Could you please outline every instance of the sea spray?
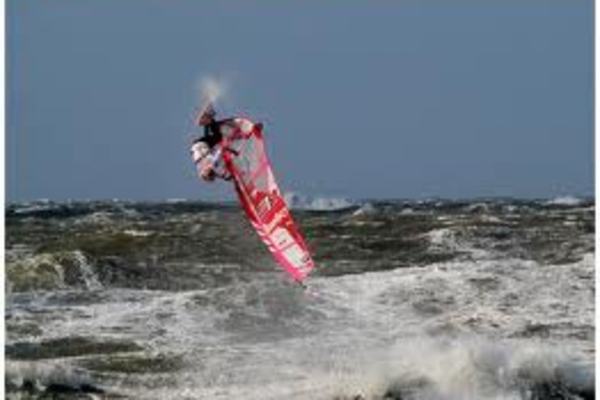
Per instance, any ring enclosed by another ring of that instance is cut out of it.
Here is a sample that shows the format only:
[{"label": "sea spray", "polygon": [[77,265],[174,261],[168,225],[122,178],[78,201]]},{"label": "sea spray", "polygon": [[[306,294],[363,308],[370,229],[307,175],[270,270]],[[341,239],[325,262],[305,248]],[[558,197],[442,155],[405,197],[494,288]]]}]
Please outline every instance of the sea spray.
[{"label": "sea spray", "polygon": [[219,78],[212,76],[205,76],[199,80],[196,86],[197,88],[196,92],[199,94],[199,103],[204,107],[211,103],[215,103],[227,96],[229,85],[228,81],[224,78]]},{"label": "sea spray", "polygon": [[585,398],[594,391],[593,369],[578,360],[569,357],[567,352],[550,346],[523,341],[491,341],[482,337],[467,336],[451,340],[429,337],[406,339],[391,347],[372,349],[370,354],[354,354],[355,360],[347,354],[344,358],[345,368],[330,368],[331,385],[327,385],[334,391],[333,399],[407,399],[440,400],[477,399],[514,399],[547,398],[549,393],[561,395],[553,398],[570,399]]}]

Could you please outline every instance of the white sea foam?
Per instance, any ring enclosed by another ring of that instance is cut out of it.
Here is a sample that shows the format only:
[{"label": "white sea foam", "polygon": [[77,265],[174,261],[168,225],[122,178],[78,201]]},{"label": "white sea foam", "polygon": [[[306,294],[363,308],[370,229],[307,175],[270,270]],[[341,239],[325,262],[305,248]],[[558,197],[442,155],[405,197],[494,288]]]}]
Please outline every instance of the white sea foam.
[{"label": "white sea foam", "polygon": [[[277,281],[270,275],[220,288],[187,292],[168,292],[110,289],[103,292],[108,298],[98,303],[67,308],[40,299],[35,308],[48,318],[43,332],[44,338],[91,334],[143,343],[150,353],[182,354],[187,368],[170,376],[172,385],[157,388],[132,375],[125,381],[116,381],[114,391],[139,398],[289,399],[353,399],[360,394],[366,399],[380,399],[386,393],[405,394],[404,398],[441,400],[474,399],[519,399],[536,385],[559,381],[576,390],[590,389],[593,370],[580,356],[593,353],[593,338],[585,339],[585,332],[594,326],[593,287],[593,254],[588,254],[579,262],[567,265],[540,265],[535,262],[515,259],[449,262],[420,267],[333,277],[314,277],[309,283],[316,296],[308,296],[296,288]],[[551,333],[544,342],[528,339],[528,326],[547,326]],[[432,233],[433,240],[445,246],[448,230]]]},{"label": "white sea foam", "polygon": [[574,206],[576,206],[580,204],[584,201],[583,200],[574,196],[561,196],[547,201],[545,204],[550,205]]},{"label": "white sea foam", "polygon": [[[93,381],[87,372],[72,367],[61,362],[48,361],[42,362],[14,361],[6,361],[5,370],[5,376],[8,386],[18,387],[22,387],[27,383],[36,391],[42,392],[48,385],[59,385],[77,390],[84,385],[93,385]],[[7,394],[7,399],[19,399],[24,398],[19,394],[15,395]]]},{"label": "white sea foam", "polygon": [[370,203],[364,203],[360,208],[353,212],[352,216],[370,215],[376,213],[376,208]]},{"label": "white sea foam", "polygon": [[49,201],[43,202],[33,204],[29,204],[25,203],[25,204],[15,209],[15,214],[27,214],[46,211],[52,211],[58,208],[59,206],[51,203]]},{"label": "white sea foam", "polygon": [[90,290],[97,290],[102,289],[102,285],[95,272],[93,267],[89,262],[86,256],[80,251],[74,251],[73,256],[79,268],[81,276],[87,289]]},{"label": "white sea foam", "polygon": [[169,204],[176,204],[189,202],[191,200],[189,200],[185,198],[167,198],[165,202]]},{"label": "white sea foam", "polygon": [[134,237],[147,237],[153,234],[149,231],[136,230],[134,229],[127,229],[129,230],[125,230],[122,232],[126,235]]},{"label": "white sea foam", "polygon": [[355,206],[355,204],[349,200],[344,198],[316,197],[307,196],[292,192],[288,192],[284,194],[284,199],[287,205],[292,209],[298,209],[320,211],[334,211],[349,208]]}]

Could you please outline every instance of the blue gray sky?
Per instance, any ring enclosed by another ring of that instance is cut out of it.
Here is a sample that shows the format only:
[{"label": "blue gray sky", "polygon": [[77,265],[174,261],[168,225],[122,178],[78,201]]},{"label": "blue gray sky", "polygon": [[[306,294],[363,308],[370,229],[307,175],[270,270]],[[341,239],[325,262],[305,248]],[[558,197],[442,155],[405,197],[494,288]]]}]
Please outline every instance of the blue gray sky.
[{"label": "blue gray sky", "polygon": [[543,197],[593,194],[593,2],[581,0],[462,0],[293,2],[289,1],[81,0],[7,0],[7,100],[6,193],[9,201],[37,199],[159,199],[180,198],[212,200],[233,198],[228,184],[209,185],[197,182],[187,149],[193,126],[192,117],[198,102],[197,84],[202,77],[211,76],[227,81],[228,95],[220,105],[224,115],[243,113],[265,122],[269,153],[282,189],[312,195],[358,198],[395,198],[500,196]]}]

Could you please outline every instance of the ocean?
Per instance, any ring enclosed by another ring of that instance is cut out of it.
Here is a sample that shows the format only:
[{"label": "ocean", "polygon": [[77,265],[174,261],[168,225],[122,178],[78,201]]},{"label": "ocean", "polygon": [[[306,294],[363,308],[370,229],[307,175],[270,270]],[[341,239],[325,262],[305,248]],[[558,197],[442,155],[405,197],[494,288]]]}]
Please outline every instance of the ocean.
[{"label": "ocean", "polygon": [[594,399],[594,296],[594,199],[565,198],[532,200],[506,198],[320,202],[293,211],[318,264],[304,289],[290,281],[275,263],[236,205],[177,200],[161,202],[87,201],[9,203],[6,207],[6,390],[8,399],[315,399],[334,400],[433,399]]}]

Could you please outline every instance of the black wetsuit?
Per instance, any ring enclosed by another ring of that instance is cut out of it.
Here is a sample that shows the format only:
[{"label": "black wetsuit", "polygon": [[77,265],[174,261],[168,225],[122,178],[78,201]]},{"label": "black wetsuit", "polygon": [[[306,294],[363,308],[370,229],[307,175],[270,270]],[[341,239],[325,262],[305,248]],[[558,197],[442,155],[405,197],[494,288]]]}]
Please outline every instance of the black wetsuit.
[{"label": "black wetsuit", "polygon": [[221,142],[223,136],[221,130],[221,122],[214,120],[211,123],[204,126],[204,136],[198,140],[203,141],[209,146],[210,150],[216,145]]}]

